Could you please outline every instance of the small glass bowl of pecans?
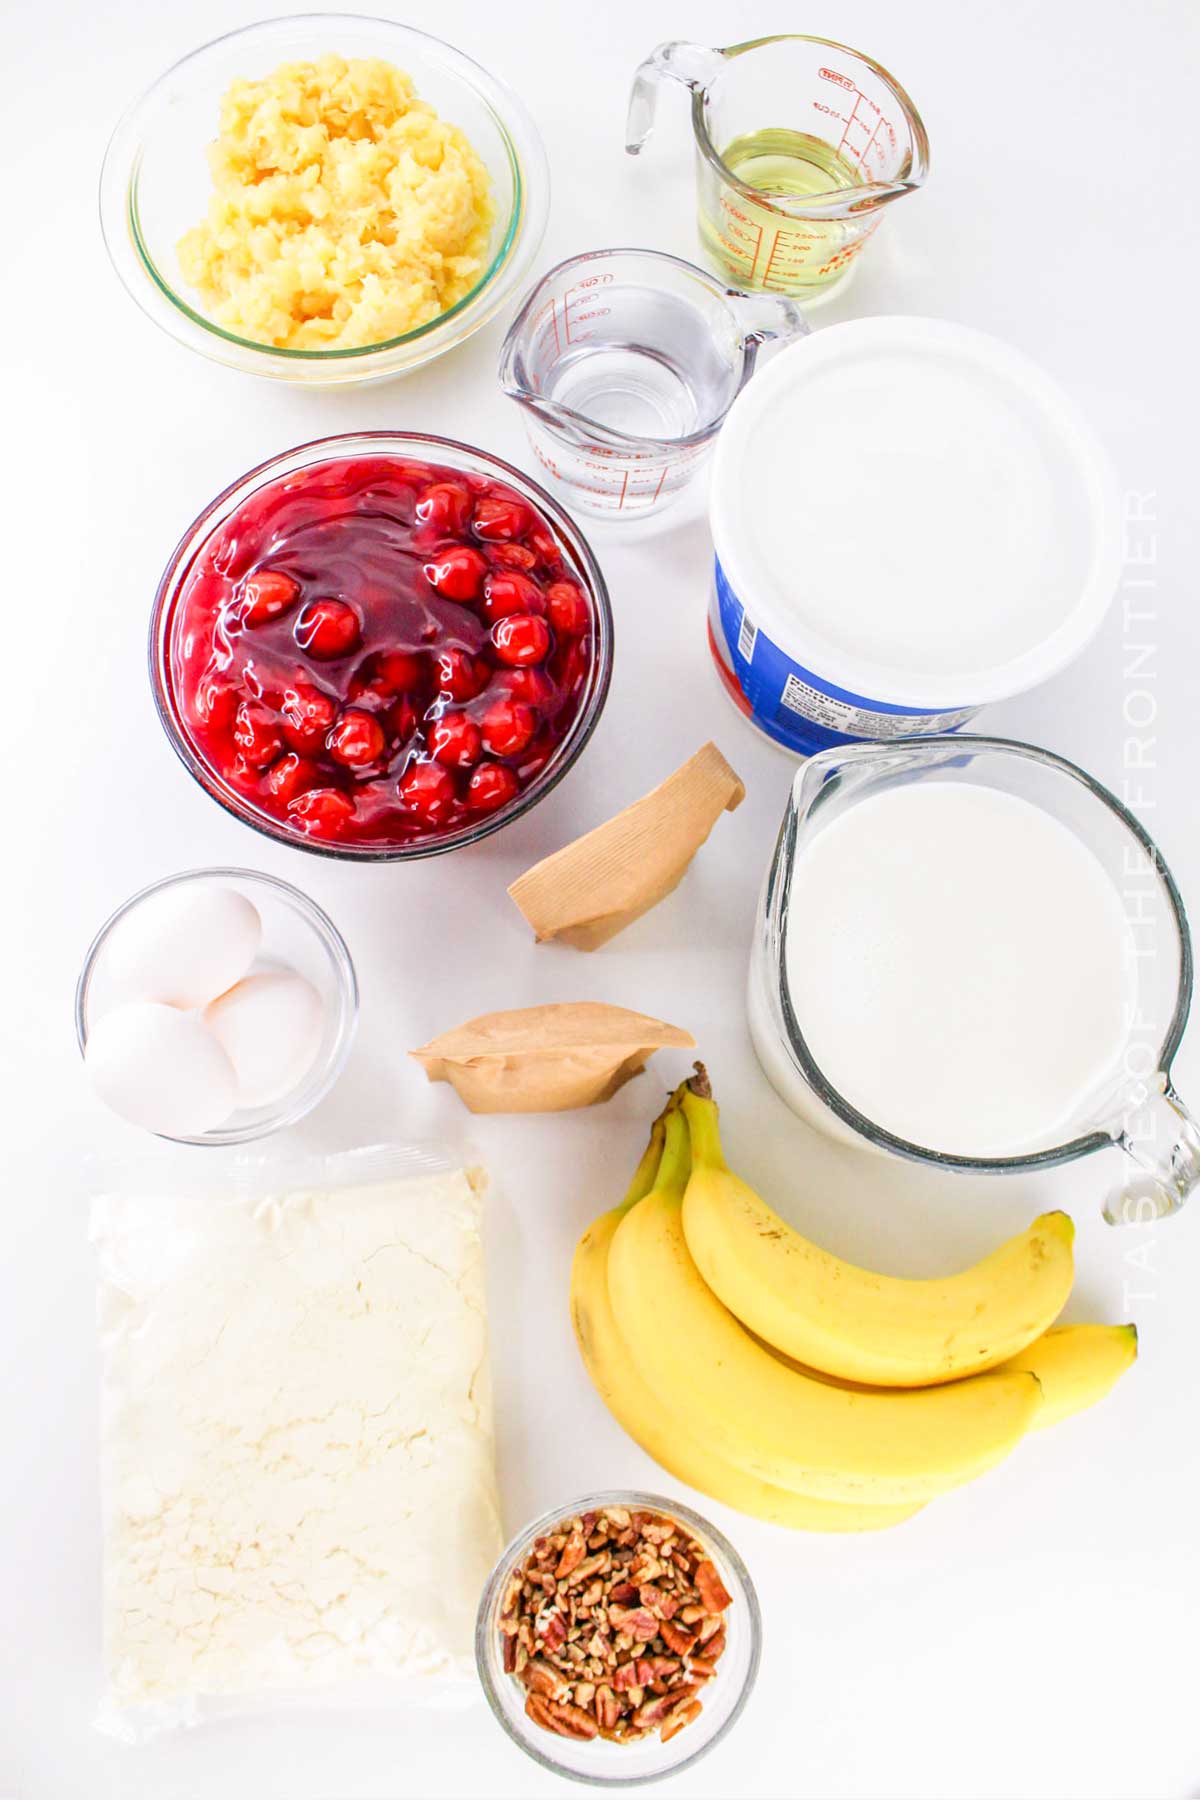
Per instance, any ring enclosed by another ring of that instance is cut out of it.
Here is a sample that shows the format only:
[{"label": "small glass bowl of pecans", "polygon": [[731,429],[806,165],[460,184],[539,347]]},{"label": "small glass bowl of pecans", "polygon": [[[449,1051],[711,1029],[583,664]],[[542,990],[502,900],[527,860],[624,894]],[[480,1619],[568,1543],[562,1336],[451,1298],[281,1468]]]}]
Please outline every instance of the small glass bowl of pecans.
[{"label": "small glass bowl of pecans", "polygon": [[598,1785],[633,1785],[679,1771],[712,1748],[740,1715],[757,1675],[761,1641],[760,1609],[747,1569],[723,1535],[690,1509],[650,1494],[612,1490],[542,1515],[512,1541],[491,1574],[481,1602],[476,1629],[476,1660],[485,1695],[503,1729],[534,1760],[559,1774]]}]

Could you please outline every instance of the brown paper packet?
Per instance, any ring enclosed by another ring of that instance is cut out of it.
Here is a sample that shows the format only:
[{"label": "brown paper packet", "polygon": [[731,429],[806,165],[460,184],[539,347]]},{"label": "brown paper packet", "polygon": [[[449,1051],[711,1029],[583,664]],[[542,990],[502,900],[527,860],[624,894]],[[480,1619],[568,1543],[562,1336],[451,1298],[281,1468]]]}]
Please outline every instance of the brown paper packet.
[{"label": "brown paper packet", "polygon": [[430,1081],[449,1081],[470,1110],[477,1113],[560,1111],[604,1102],[643,1068],[651,1053],[662,1047],[693,1048],[696,1042],[687,1032],[640,1013],[603,1003],[582,1002],[545,1005],[479,1016],[410,1053],[424,1066]]},{"label": "brown paper packet", "polygon": [[555,938],[582,950],[595,950],[655,905],[676,887],[722,812],[734,810],[745,796],[744,784],[710,741],[654,790],[605,823],[532,867],[507,889],[533,929],[538,941]]}]

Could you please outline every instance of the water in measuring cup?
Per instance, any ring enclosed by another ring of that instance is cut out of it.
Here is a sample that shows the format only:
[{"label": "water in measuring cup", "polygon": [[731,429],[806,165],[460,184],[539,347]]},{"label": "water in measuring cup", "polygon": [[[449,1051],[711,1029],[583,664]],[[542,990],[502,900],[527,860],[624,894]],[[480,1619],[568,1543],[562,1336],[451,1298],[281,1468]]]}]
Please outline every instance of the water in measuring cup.
[{"label": "water in measuring cup", "polygon": [[585,306],[568,296],[563,307],[564,328],[558,351],[540,372],[540,393],[586,420],[637,438],[673,442],[705,429],[733,400],[741,360],[734,357],[734,329],[729,324],[726,343],[715,340],[712,317],[677,295],[637,286],[612,284],[589,295]]},{"label": "water in measuring cup", "polygon": [[786,980],[797,1022],[818,1065],[841,1094],[867,1118],[909,1142],[956,1155],[1007,1156],[1053,1146],[1089,1127],[1117,1087],[1137,993],[1135,946],[1118,889],[1094,853],[1056,818],[1022,798],[980,784],[935,781],[887,788],[852,804],[800,849],[791,875],[785,945]]},{"label": "water in measuring cup", "polygon": [[821,138],[787,128],[767,128],[734,138],[721,152],[721,161],[741,182],[764,193],[762,207],[729,189],[721,191],[714,211],[700,206],[700,235],[710,256],[744,282],[785,290],[818,287],[840,275],[848,258],[865,239],[861,221],[788,219],[769,204],[770,199],[796,200],[864,185],[864,175],[858,163]]}]

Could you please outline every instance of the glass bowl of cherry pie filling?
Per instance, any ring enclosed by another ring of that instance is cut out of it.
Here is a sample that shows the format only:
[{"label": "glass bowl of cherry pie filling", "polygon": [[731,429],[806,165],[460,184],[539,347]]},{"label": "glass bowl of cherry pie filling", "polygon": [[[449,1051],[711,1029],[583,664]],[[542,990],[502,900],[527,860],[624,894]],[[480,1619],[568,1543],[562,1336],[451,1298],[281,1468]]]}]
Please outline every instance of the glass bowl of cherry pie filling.
[{"label": "glass bowl of cherry pie filling", "polygon": [[397,860],[438,854],[476,841],[522,815],[556,785],[585,747],[605,702],[612,668],[613,623],[605,582],[586,541],[567,514],[535,482],[493,456],[451,440],[409,433],[376,432],[321,439],[258,466],[219,496],[193,524],[171,558],[156,595],[150,634],[151,677],[160,717],[176,753],[203,788],[235,817],[274,838],[317,853],[359,860]]}]

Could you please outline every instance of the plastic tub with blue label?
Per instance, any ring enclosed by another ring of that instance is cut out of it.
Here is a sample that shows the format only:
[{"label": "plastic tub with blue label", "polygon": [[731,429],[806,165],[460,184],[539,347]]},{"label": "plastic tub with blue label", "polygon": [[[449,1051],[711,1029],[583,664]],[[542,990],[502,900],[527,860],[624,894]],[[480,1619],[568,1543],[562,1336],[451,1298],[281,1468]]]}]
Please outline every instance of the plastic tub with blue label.
[{"label": "plastic tub with blue label", "polygon": [[1033,687],[1064,668],[1095,634],[1116,589],[1121,559],[1121,499],[1108,459],[1066,393],[1027,357],[986,334],[941,320],[880,317],[832,325],[782,352],[738,396],[718,440],[709,499],[716,569],[709,627],[716,669],[738,708],[775,742],[800,755],[855,741],[957,730],[986,704]]}]

